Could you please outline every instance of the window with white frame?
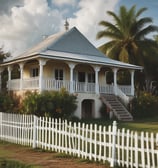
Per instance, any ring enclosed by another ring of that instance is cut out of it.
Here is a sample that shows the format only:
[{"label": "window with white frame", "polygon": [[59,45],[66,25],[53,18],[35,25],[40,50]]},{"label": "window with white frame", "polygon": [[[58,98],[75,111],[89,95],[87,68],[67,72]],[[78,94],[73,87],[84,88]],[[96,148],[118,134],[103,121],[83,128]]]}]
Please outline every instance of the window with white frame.
[{"label": "window with white frame", "polygon": [[37,67],[33,67],[35,68],[31,68],[30,72],[30,76],[33,77],[38,77],[39,75],[39,68]]},{"label": "window with white frame", "polygon": [[63,72],[63,69],[55,69],[55,79],[58,80],[63,80],[63,74],[64,76]]}]

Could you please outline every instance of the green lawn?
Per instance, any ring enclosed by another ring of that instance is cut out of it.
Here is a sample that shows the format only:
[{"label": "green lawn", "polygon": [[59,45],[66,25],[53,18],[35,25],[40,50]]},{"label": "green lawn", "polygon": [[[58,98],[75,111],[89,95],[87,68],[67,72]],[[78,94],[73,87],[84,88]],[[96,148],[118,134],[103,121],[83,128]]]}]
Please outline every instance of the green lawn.
[{"label": "green lawn", "polygon": [[142,131],[147,132],[151,132],[158,133],[158,117],[154,117],[156,118],[145,119],[139,120],[135,120],[132,122],[124,122],[126,123],[122,122],[119,122],[118,125],[120,128],[124,128],[123,127],[127,129],[134,130],[132,131],[137,131],[141,132]]},{"label": "green lawn", "polygon": [[151,132],[158,133],[158,121],[156,122],[151,122],[153,121],[148,122],[144,122],[146,121],[142,122],[140,120],[140,122],[122,123],[118,123],[118,127],[123,128],[129,129],[134,131],[138,131],[140,132],[142,131],[147,132]]},{"label": "green lawn", "polygon": [[[158,117],[154,117],[156,118],[147,119],[139,120],[135,120],[132,122],[125,122],[117,121],[117,124],[118,128],[122,128],[129,129],[133,131],[137,131],[142,132],[140,131],[149,132],[158,133]],[[112,124],[113,121],[105,120],[84,120],[81,122],[89,123],[93,123],[93,124],[95,123],[99,125],[99,124],[107,126],[109,125],[113,125]]]},{"label": "green lawn", "polygon": [[0,158],[0,168],[35,168],[33,166],[24,164],[18,161],[5,159],[4,157],[2,158]]}]

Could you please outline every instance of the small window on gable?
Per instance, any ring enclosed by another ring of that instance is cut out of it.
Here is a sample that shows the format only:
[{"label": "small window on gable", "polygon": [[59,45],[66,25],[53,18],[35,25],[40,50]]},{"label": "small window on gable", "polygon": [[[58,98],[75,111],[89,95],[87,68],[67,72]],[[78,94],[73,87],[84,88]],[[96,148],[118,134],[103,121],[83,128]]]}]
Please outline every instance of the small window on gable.
[{"label": "small window on gable", "polygon": [[63,80],[63,69],[55,69],[55,79],[58,80]]},{"label": "small window on gable", "polygon": [[39,76],[39,70],[36,66],[36,68],[32,68],[30,72],[30,76],[32,77],[36,77]]}]

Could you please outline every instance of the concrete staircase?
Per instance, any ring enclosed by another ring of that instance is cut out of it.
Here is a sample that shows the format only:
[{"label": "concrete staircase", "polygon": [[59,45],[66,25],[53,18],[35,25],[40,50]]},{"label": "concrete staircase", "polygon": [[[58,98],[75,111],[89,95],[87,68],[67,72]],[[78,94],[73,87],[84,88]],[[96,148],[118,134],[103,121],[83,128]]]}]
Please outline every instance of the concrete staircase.
[{"label": "concrete staircase", "polygon": [[115,95],[112,95],[102,94],[101,93],[100,98],[105,105],[109,108],[110,108],[110,111],[112,111],[114,116],[119,120],[122,121],[133,121],[133,117],[132,116],[125,107]]}]

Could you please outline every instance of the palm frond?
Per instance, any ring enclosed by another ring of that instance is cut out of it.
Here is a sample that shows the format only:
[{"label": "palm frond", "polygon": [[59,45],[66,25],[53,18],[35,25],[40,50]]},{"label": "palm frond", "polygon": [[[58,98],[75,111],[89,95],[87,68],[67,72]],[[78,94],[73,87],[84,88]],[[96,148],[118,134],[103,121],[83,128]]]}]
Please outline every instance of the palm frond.
[{"label": "palm frond", "polygon": [[117,39],[119,40],[123,37],[119,36],[121,35],[114,32],[106,31],[101,31],[97,33],[97,39],[103,38],[104,37],[108,37],[112,39]]},{"label": "palm frond", "polygon": [[116,26],[109,22],[103,21],[99,22],[99,25],[101,25],[105,27],[107,29],[104,29],[110,32],[112,32],[121,36],[122,36],[122,32],[120,32],[120,31]]},{"label": "palm frond", "polygon": [[109,50],[113,47],[114,47],[117,42],[115,40],[111,40],[113,41],[110,41],[100,46],[101,47],[97,48],[105,54],[107,54],[108,50]]},{"label": "palm frond", "polygon": [[148,26],[140,31],[136,34],[137,39],[144,39],[146,35],[148,35],[150,33],[154,32],[158,32],[158,27],[156,26],[148,25],[150,26]]},{"label": "palm frond", "polygon": [[148,9],[145,7],[140,9],[139,9],[136,14],[136,17],[139,17],[142,13],[146,11]]},{"label": "palm frond", "polygon": [[148,24],[152,23],[152,19],[149,17],[146,17],[142,18],[138,20],[137,21],[134,25],[135,26],[134,31],[137,32],[141,30],[142,28]]},{"label": "palm frond", "polygon": [[120,26],[121,24],[120,18],[113,12],[109,11],[107,11],[107,15],[108,14],[113,17],[114,21],[115,23],[116,21],[116,25]]}]

